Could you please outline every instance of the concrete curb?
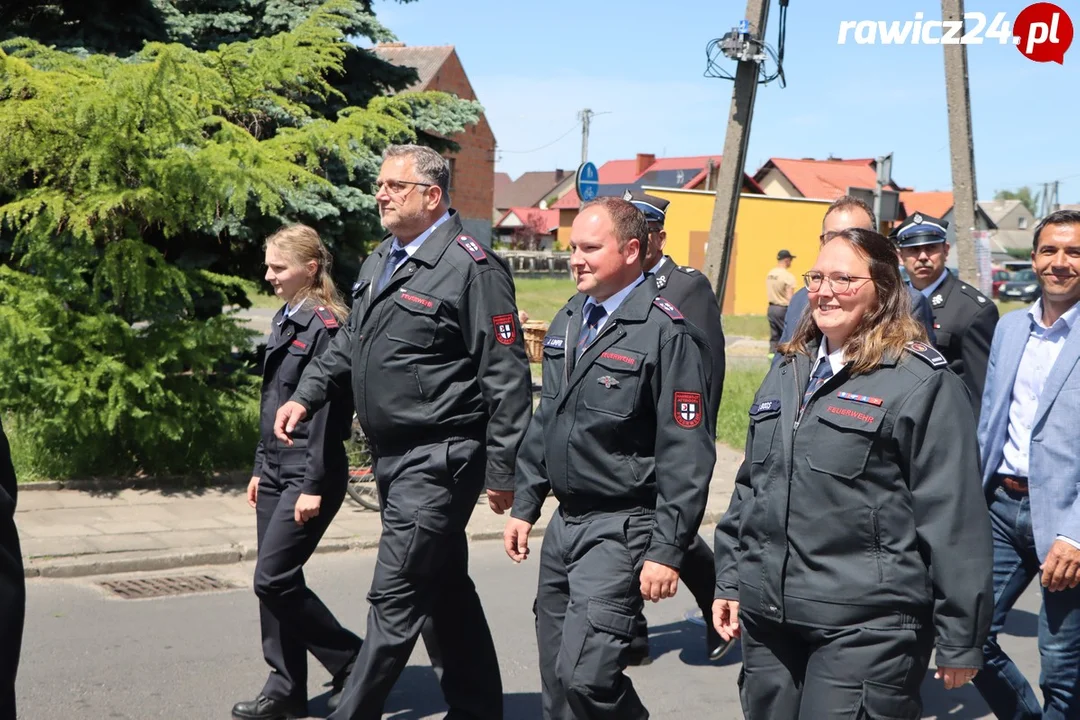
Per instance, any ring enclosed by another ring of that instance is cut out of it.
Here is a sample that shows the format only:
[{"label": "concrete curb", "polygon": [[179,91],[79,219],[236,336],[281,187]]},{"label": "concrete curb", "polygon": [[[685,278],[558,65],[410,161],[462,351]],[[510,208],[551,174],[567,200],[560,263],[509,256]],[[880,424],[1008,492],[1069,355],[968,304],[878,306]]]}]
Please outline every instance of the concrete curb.
[{"label": "concrete curb", "polygon": [[250,470],[235,470],[237,471],[216,472],[208,476],[161,476],[138,478],[98,478],[24,482],[17,485],[18,491],[49,491],[64,490],[105,492],[129,489],[143,490],[166,489],[200,489],[246,485],[250,478]]},{"label": "concrete curb", "polygon": [[[92,554],[52,558],[39,558],[26,561],[24,573],[26,578],[41,578],[64,579],[149,571],[162,571],[190,567],[232,564],[257,559],[257,549],[254,545],[234,544],[225,546],[196,548],[182,551],[140,551]],[[373,549],[378,547],[379,538],[357,536],[349,539],[324,539],[316,549],[319,554]],[[484,529],[466,533],[469,541],[502,541],[502,530]],[[714,525],[724,512],[712,511],[705,513],[701,526]],[[547,527],[545,522],[532,530],[531,539],[542,538]]]}]

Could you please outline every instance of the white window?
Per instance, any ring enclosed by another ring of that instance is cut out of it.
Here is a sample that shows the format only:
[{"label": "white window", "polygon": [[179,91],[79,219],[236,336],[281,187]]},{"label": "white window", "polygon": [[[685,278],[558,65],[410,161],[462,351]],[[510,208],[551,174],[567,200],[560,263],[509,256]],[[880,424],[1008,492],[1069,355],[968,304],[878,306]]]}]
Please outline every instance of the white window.
[{"label": "white window", "polygon": [[1022,216],[1018,218],[1018,229],[1022,230],[1027,229],[1028,224],[1028,220],[1026,216]]}]

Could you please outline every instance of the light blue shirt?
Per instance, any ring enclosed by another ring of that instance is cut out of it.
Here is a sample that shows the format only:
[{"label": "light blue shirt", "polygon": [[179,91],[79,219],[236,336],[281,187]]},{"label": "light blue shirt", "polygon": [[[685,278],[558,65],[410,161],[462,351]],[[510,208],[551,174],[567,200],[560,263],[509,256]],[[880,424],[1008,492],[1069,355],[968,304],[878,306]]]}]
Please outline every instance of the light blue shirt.
[{"label": "light blue shirt", "polygon": [[440,225],[449,220],[450,215],[448,210],[426,230],[405,246],[401,246],[399,240],[395,237],[391,247],[391,252],[397,249],[403,249],[406,253],[406,257],[393,266],[393,271],[388,271],[390,275],[408,259],[414,256],[422,245],[435,231]]},{"label": "light blue shirt", "polygon": [[299,311],[303,306],[306,301],[306,298],[299,301],[295,306],[290,306],[287,302],[284,308],[281,320],[278,322],[278,326],[282,323],[289,317]]},{"label": "light blue shirt", "polygon": [[944,269],[938,279],[930,285],[920,291],[924,297],[930,299],[932,294],[937,290],[944,281],[949,273],[949,269]]},{"label": "light blue shirt", "polygon": [[[1031,321],[1031,330],[1019,364],[1009,407],[1007,436],[1003,449],[1003,460],[998,469],[999,474],[1028,478],[1032,430],[1045,382],[1080,314],[1080,304],[1074,305],[1049,327],[1045,326],[1042,320],[1042,304],[1040,299],[1027,311]],[[1079,548],[1077,540],[1062,536],[1058,537]]]},{"label": "light blue shirt", "polygon": [[845,367],[846,363],[844,355],[843,347],[827,353],[827,340],[823,336],[818,350],[817,357],[811,369],[811,373],[816,369],[821,359],[827,357],[831,368],[832,374],[836,375]]},{"label": "light blue shirt", "polygon": [[[598,333],[602,330],[607,321],[622,303],[629,294],[644,280],[644,274],[639,274],[638,278],[632,283],[599,304],[606,310],[606,315],[598,321],[597,330]],[[591,296],[585,303],[582,309],[583,316],[587,318],[590,308],[598,304]]]}]

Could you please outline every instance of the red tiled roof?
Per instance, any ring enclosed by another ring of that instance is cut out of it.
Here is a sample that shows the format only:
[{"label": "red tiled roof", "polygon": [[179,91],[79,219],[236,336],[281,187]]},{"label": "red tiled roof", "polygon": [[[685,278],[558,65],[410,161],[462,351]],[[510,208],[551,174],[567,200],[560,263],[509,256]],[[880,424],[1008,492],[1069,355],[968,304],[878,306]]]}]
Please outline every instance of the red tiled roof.
[{"label": "red tiled roof", "polygon": [[414,91],[426,90],[433,79],[446,61],[454,51],[454,46],[406,46],[401,43],[378,44],[369,50],[377,56],[397,66],[412,67],[416,69],[418,76],[418,81],[407,90]]},{"label": "red tiled roof", "polygon": [[953,193],[949,191],[929,191],[925,192],[907,191],[901,191],[900,200],[903,205],[904,218],[917,212],[921,212],[940,219],[944,217],[954,205]]},{"label": "red tiled roof", "polygon": [[578,209],[582,203],[575,189],[571,189],[550,208],[555,210],[564,209]]},{"label": "red tiled roof", "polygon": [[514,215],[520,222],[525,223],[529,222],[533,218],[539,218],[542,226],[549,233],[557,230],[559,223],[559,211],[556,209],[550,209],[542,210],[532,207],[511,207],[498,221],[495,227],[502,227],[504,222],[508,219],[510,215]]},{"label": "red tiled roof", "polygon": [[803,197],[817,199],[834,200],[845,194],[849,187],[873,188],[876,183],[876,171],[874,158],[846,159],[830,159],[826,160],[771,158],[754,174],[754,179],[760,182],[770,169],[774,167],[780,171]]}]

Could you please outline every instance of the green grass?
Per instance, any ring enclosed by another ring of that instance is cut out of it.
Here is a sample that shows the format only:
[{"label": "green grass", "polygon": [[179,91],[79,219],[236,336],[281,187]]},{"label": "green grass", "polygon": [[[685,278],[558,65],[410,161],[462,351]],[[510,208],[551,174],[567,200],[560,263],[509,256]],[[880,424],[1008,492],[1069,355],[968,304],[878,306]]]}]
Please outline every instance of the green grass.
[{"label": "green grass", "polygon": [[769,340],[770,332],[768,321],[766,315],[724,315],[723,320],[723,327],[726,336],[739,336],[762,340]]},{"label": "green grass", "polygon": [[717,439],[732,448],[742,449],[745,445],[748,422],[748,411],[755,395],[770,366],[768,359],[739,359],[729,362],[725,377],[723,396],[717,419]]},{"label": "green grass", "polygon": [[274,294],[264,291],[270,286],[265,283],[257,283],[253,282],[246,282],[247,288],[247,297],[253,308],[276,310],[280,309],[284,302]]},{"label": "green grass", "polygon": [[515,278],[515,283],[517,294],[517,305],[519,310],[526,310],[531,320],[550,322],[555,315],[576,292],[575,283],[568,277],[561,277],[555,278],[546,277],[542,278]]}]

